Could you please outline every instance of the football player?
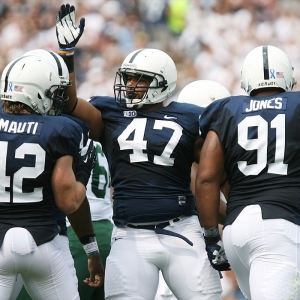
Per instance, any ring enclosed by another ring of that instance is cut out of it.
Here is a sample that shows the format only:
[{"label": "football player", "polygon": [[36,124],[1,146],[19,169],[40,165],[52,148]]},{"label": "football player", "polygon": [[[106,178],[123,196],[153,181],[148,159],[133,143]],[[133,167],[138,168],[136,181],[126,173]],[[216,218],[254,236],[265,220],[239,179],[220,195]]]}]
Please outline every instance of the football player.
[{"label": "football player", "polygon": [[[86,236],[95,236],[94,230],[92,222],[89,204],[87,199],[85,199],[78,209],[67,217],[72,221],[72,225],[76,230],[76,240],[84,238]],[[66,214],[58,208],[54,202],[53,211],[53,216],[59,227],[59,233],[62,251],[63,251],[65,261],[69,267],[74,279],[74,281],[78,286],[78,282],[74,266],[74,262],[70,251],[67,233],[66,218]],[[92,254],[94,255],[88,257],[88,269],[85,261],[85,267],[87,272],[90,272],[89,285],[97,288],[103,284],[103,275],[104,271],[99,251]],[[68,76],[68,70],[62,58],[57,54],[52,51],[41,49],[35,49],[25,53],[23,56],[30,56],[32,55],[40,57],[56,65],[59,76],[61,76],[66,73]],[[15,300],[13,299],[22,300],[31,299],[24,287],[20,293],[23,283],[22,276],[19,275],[10,300]],[[89,128],[87,124],[79,119],[70,116],[65,114],[64,116],[70,118],[82,127],[82,146],[87,144]],[[56,112],[57,115],[60,115],[62,110]],[[87,259],[86,254],[84,259]],[[81,247],[84,252],[82,245]]]},{"label": "football player", "polygon": [[201,222],[204,227],[205,238],[208,244],[213,241],[216,246],[213,253],[208,247],[212,265],[217,266],[222,260],[223,244],[218,231],[218,207],[219,203],[218,188],[221,182],[221,173],[226,172],[230,186],[229,196],[227,200],[227,214],[223,234],[223,238],[226,255],[236,276],[241,290],[247,299],[257,300],[264,299],[300,299],[300,210],[299,199],[300,177],[300,92],[290,92],[296,83],[293,73],[293,68],[287,55],[277,47],[267,45],[254,48],[246,57],[243,64],[241,86],[249,96],[235,96],[213,102],[204,112],[200,120],[200,129],[205,140],[201,155],[196,181],[196,192],[197,206]]},{"label": "football player", "polygon": [[[114,189],[113,216],[114,225],[111,250],[106,263],[105,278],[105,296],[107,300],[116,299],[125,300],[154,299],[157,289],[160,269],[175,297],[182,300],[201,299],[220,299],[222,290],[218,272],[211,267],[205,249],[203,234],[195,209],[195,200],[190,187],[190,172],[192,163],[198,160],[202,143],[197,143],[199,136],[199,117],[205,109],[192,104],[173,102],[164,108],[163,101],[170,97],[175,89],[177,80],[177,71],[173,60],[165,52],[155,49],[140,49],[128,54],[116,74],[114,86],[115,98],[95,96],[88,102],[77,97],[75,86],[67,90],[70,97],[67,108],[74,116],[82,119],[90,125],[90,137],[101,142],[110,167],[112,183]],[[72,80],[74,80],[74,48],[83,32],[85,20],[81,19],[79,27],[75,27],[75,10],[73,6],[63,5],[59,11],[57,18],[57,36],[61,54],[67,63]]]},{"label": "football player", "polygon": [[0,114],[1,125],[0,138],[1,165],[2,175],[0,193],[0,250],[1,254],[0,267],[0,291],[1,299],[9,299],[13,290],[17,275],[21,274],[27,290],[32,298],[51,300],[65,298],[79,299],[77,288],[63,255],[59,235],[59,227],[57,222],[53,217],[55,205],[66,214],[74,213],[82,203],[85,197],[86,184],[95,161],[95,150],[92,142],[81,157],[82,128],[75,122],[68,118],[59,116],[68,98],[64,91],[70,84],[67,68],[63,61],[60,67],[64,70],[60,75],[58,71],[59,60],[55,64],[36,56],[29,56],[16,59],[6,66],[1,77],[1,99],[3,103]]},{"label": "football player", "polygon": [[[186,85],[180,92],[177,98],[177,102],[189,103],[204,107],[208,106],[212,101],[230,96],[229,91],[222,85],[214,81],[208,80],[196,80]],[[172,300],[176,300],[175,296],[172,293],[166,284],[161,273],[160,273],[158,290],[156,295],[155,300],[161,300],[165,299]],[[226,211],[226,200],[222,192],[220,192],[220,215],[219,222],[223,224],[224,222]],[[198,164],[194,162],[191,168],[191,189],[194,195],[195,189],[195,180]]]}]

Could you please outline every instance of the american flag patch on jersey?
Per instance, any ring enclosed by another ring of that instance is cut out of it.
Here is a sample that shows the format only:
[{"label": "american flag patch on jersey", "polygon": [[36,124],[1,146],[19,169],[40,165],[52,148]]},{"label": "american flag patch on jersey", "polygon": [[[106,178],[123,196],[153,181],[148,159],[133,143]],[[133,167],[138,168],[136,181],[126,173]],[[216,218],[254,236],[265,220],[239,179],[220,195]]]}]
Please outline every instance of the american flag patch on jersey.
[{"label": "american flag patch on jersey", "polygon": [[276,72],[276,78],[284,78],[283,73],[284,72]]}]

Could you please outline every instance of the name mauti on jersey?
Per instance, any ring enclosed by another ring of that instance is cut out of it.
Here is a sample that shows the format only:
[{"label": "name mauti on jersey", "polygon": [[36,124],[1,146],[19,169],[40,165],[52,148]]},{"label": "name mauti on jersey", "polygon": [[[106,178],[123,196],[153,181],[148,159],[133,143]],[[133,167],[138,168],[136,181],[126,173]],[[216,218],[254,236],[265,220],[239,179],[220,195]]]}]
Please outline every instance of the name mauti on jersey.
[{"label": "name mauti on jersey", "polygon": [[37,134],[37,131],[39,123],[37,122],[18,122],[10,120],[6,120],[2,118],[0,118],[0,131],[10,133],[16,133],[33,134]]}]

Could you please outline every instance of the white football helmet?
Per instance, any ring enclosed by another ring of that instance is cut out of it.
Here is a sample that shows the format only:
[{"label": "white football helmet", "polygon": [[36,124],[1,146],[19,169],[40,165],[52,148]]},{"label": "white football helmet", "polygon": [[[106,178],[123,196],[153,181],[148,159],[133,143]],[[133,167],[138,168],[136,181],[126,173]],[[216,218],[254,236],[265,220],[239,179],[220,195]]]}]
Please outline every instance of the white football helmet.
[{"label": "white football helmet", "polygon": [[217,100],[223,98],[230,97],[231,95],[227,89],[221,84],[214,81],[206,80],[199,80],[192,82],[185,86],[181,91],[178,96],[177,101],[182,102],[194,104],[199,106],[204,107],[208,106],[212,101]]},{"label": "white football helmet", "polygon": [[245,90],[247,94],[251,95],[252,91],[258,89],[275,87],[283,89],[285,91],[291,91],[297,80],[293,76],[293,70],[294,70],[288,57],[283,51],[276,47],[268,45],[265,46],[260,46],[252,50],[245,58],[242,69],[242,74],[241,87]]},{"label": "white football helmet", "polygon": [[[139,49],[129,54],[124,60],[115,77],[114,89],[115,97],[117,103],[125,103],[130,108],[137,105],[138,109],[145,104],[152,104],[161,102],[171,96],[176,87],[177,79],[177,70],[174,62],[170,56],[161,50],[155,49]],[[127,75],[134,76],[140,76],[140,78],[145,77],[152,79],[149,88],[145,89],[144,96],[140,99],[135,98],[136,94],[135,90],[138,83],[130,89],[130,93],[126,93]]]},{"label": "white football helmet", "polygon": [[[69,72],[67,66],[64,61],[62,57],[58,54],[52,51],[43,49],[35,49],[27,52],[22,56],[27,56],[32,55],[40,57],[50,62],[56,66],[57,66],[58,74],[62,81],[69,81],[69,86],[71,83],[69,79]],[[62,102],[56,102],[50,110],[48,114],[51,115],[60,115],[66,103],[66,101]]]},{"label": "white football helmet", "polygon": [[61,111],[63,106],[69,99],[65,93],[66,88],[70,85],[69,77],[59,76],[57,64],[54,64],[38,56],[31,55],[29,56],[23,56],[10,62],[5,68],[1,77],[1,100],[16,102],[20,102],[26,104],[36,112],[43,115],[47,114],[53,106],[58,115]]}]

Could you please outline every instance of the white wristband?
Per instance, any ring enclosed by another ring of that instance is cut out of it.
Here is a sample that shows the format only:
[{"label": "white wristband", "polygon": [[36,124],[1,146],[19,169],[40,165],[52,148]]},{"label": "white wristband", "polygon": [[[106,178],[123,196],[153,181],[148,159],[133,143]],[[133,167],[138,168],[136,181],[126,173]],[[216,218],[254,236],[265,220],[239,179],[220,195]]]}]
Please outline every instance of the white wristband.
[{"label": "white wristband", "polygon": [[84,245],[83,244],[83,249],[84,249],[88,257],[95,255],[99,255],[100,254],[97,242],[95,241],[92,242]]}]

